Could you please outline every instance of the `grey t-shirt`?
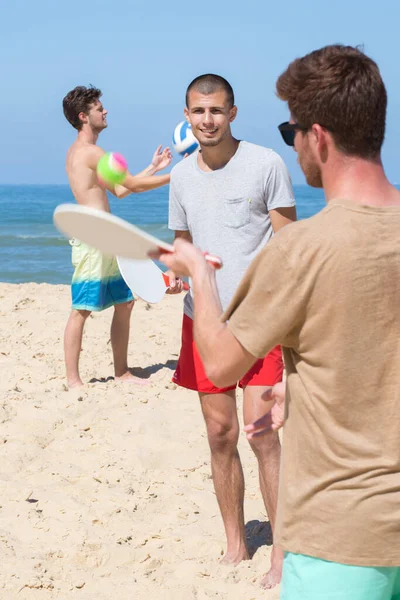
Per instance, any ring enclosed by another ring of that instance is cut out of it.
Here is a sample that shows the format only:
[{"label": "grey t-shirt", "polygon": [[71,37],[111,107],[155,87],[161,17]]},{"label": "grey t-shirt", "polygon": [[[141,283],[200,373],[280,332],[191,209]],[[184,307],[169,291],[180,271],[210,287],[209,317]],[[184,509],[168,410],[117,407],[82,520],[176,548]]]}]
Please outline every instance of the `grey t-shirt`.
[{"label": "grey t-shirt", "polygon": [[[235,154],[227,164],[221,169],[209,172],[202,171],[198,165],[198,151],[176,164],[171,173],[169,204],[169,228],[173,230],[188,230],[192,237],[194,245],[221,258],[224,266],[217,273],[217,284],[223,309],[227,307],[238,285],[252,260],[270,239],[273,234],[269,211],[277,208],[294,206],[295,202],[289,173],[282,159],[272,150],[242,140]],[[185,313],[193,319],[193,303],[190,291],[185,297],[184,306]]]}]

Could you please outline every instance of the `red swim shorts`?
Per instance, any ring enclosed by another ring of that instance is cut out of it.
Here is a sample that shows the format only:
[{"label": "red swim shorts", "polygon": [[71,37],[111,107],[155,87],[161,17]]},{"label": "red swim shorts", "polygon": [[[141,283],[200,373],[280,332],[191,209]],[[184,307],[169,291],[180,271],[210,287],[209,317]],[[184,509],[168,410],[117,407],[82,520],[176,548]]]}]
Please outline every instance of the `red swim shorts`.
[{"label": "red swim shorts", "polygon": [[[204,393],[215,394],[235,389],[236,385],[223,388],[216,387],[206,376],[203,364],[193,338],[193,322],[191,318],[184,314],[183,318],[182,333],[182,343],[177,367],[172,379],[173,382],[182,387]],[[263,359],[259,359],[238,383],[239,387],[252,386],[272,386],[281,381],[283,374],[283,363],[281,347],[277,346]]]}]

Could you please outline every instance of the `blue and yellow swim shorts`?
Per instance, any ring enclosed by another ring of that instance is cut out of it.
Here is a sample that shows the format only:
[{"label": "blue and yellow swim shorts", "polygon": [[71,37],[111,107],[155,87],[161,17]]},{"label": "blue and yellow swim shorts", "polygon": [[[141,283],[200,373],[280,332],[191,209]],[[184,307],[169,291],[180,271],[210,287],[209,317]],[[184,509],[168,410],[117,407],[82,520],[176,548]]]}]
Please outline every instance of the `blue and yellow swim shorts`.
[{"label": "blue and yellow swim shorts", "polygon": [[72,263],[75,269],[72,279],[71,287],[72,299],[72,310],[101,311],[114,305],[132,301],[134,296],[122,277],[115,257],[104,256],[98,251],[73,238],[70,242],[72,249]]}]

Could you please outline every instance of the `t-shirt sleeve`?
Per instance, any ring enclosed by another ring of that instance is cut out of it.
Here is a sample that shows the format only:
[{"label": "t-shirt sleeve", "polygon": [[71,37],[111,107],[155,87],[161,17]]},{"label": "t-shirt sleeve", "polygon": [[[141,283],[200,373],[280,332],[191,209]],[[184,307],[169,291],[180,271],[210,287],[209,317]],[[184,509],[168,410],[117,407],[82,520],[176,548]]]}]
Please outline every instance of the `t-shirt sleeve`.
[{"label": "t-shirt sleeve", "polygon": [[265,185],[264,189],[266,206],[268,210],[271,210],[283,207],[290,207],[295,206],[295,200],[291,180],[288,169],[280,156],[276,153],[272,151],[268,159],[268,167],[266,172]]},{"label": "t-shirt sleeve", "polygon": [[273,348],[278,344],[288,347],[296,347],[299,329],[304,318],[307,293],[301,280],[301,274],[293,264],[279,243],[280,231],[266,246],[253,261],[241,282],[230,304],[221,317],[222,322],[228,321],[227,325],[233,334],[246,350],[256,357],[262,358]]},{"label": "t-shirt sleeve", "polygon": [[183,231],[188,230],[188,226],[186,214],[185,210],[180,199],[178,191],[176,182],[173,176],[171,176],[169,191],[169,208],[168,225],[169,229]]}]

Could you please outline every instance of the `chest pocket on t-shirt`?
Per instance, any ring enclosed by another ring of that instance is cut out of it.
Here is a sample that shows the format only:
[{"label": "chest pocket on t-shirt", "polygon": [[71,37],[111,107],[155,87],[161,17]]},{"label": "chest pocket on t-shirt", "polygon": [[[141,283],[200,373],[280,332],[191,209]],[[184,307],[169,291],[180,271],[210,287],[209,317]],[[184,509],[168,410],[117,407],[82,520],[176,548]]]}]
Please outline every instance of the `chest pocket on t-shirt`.
[{"label": "chest pocket on t-shirt", "polygon": [[250,221],[250,200],[246,197],[237,198],[227,199],[224,200],[224,225],[228,227],[235,228],[239,228],[249,223]]}]

